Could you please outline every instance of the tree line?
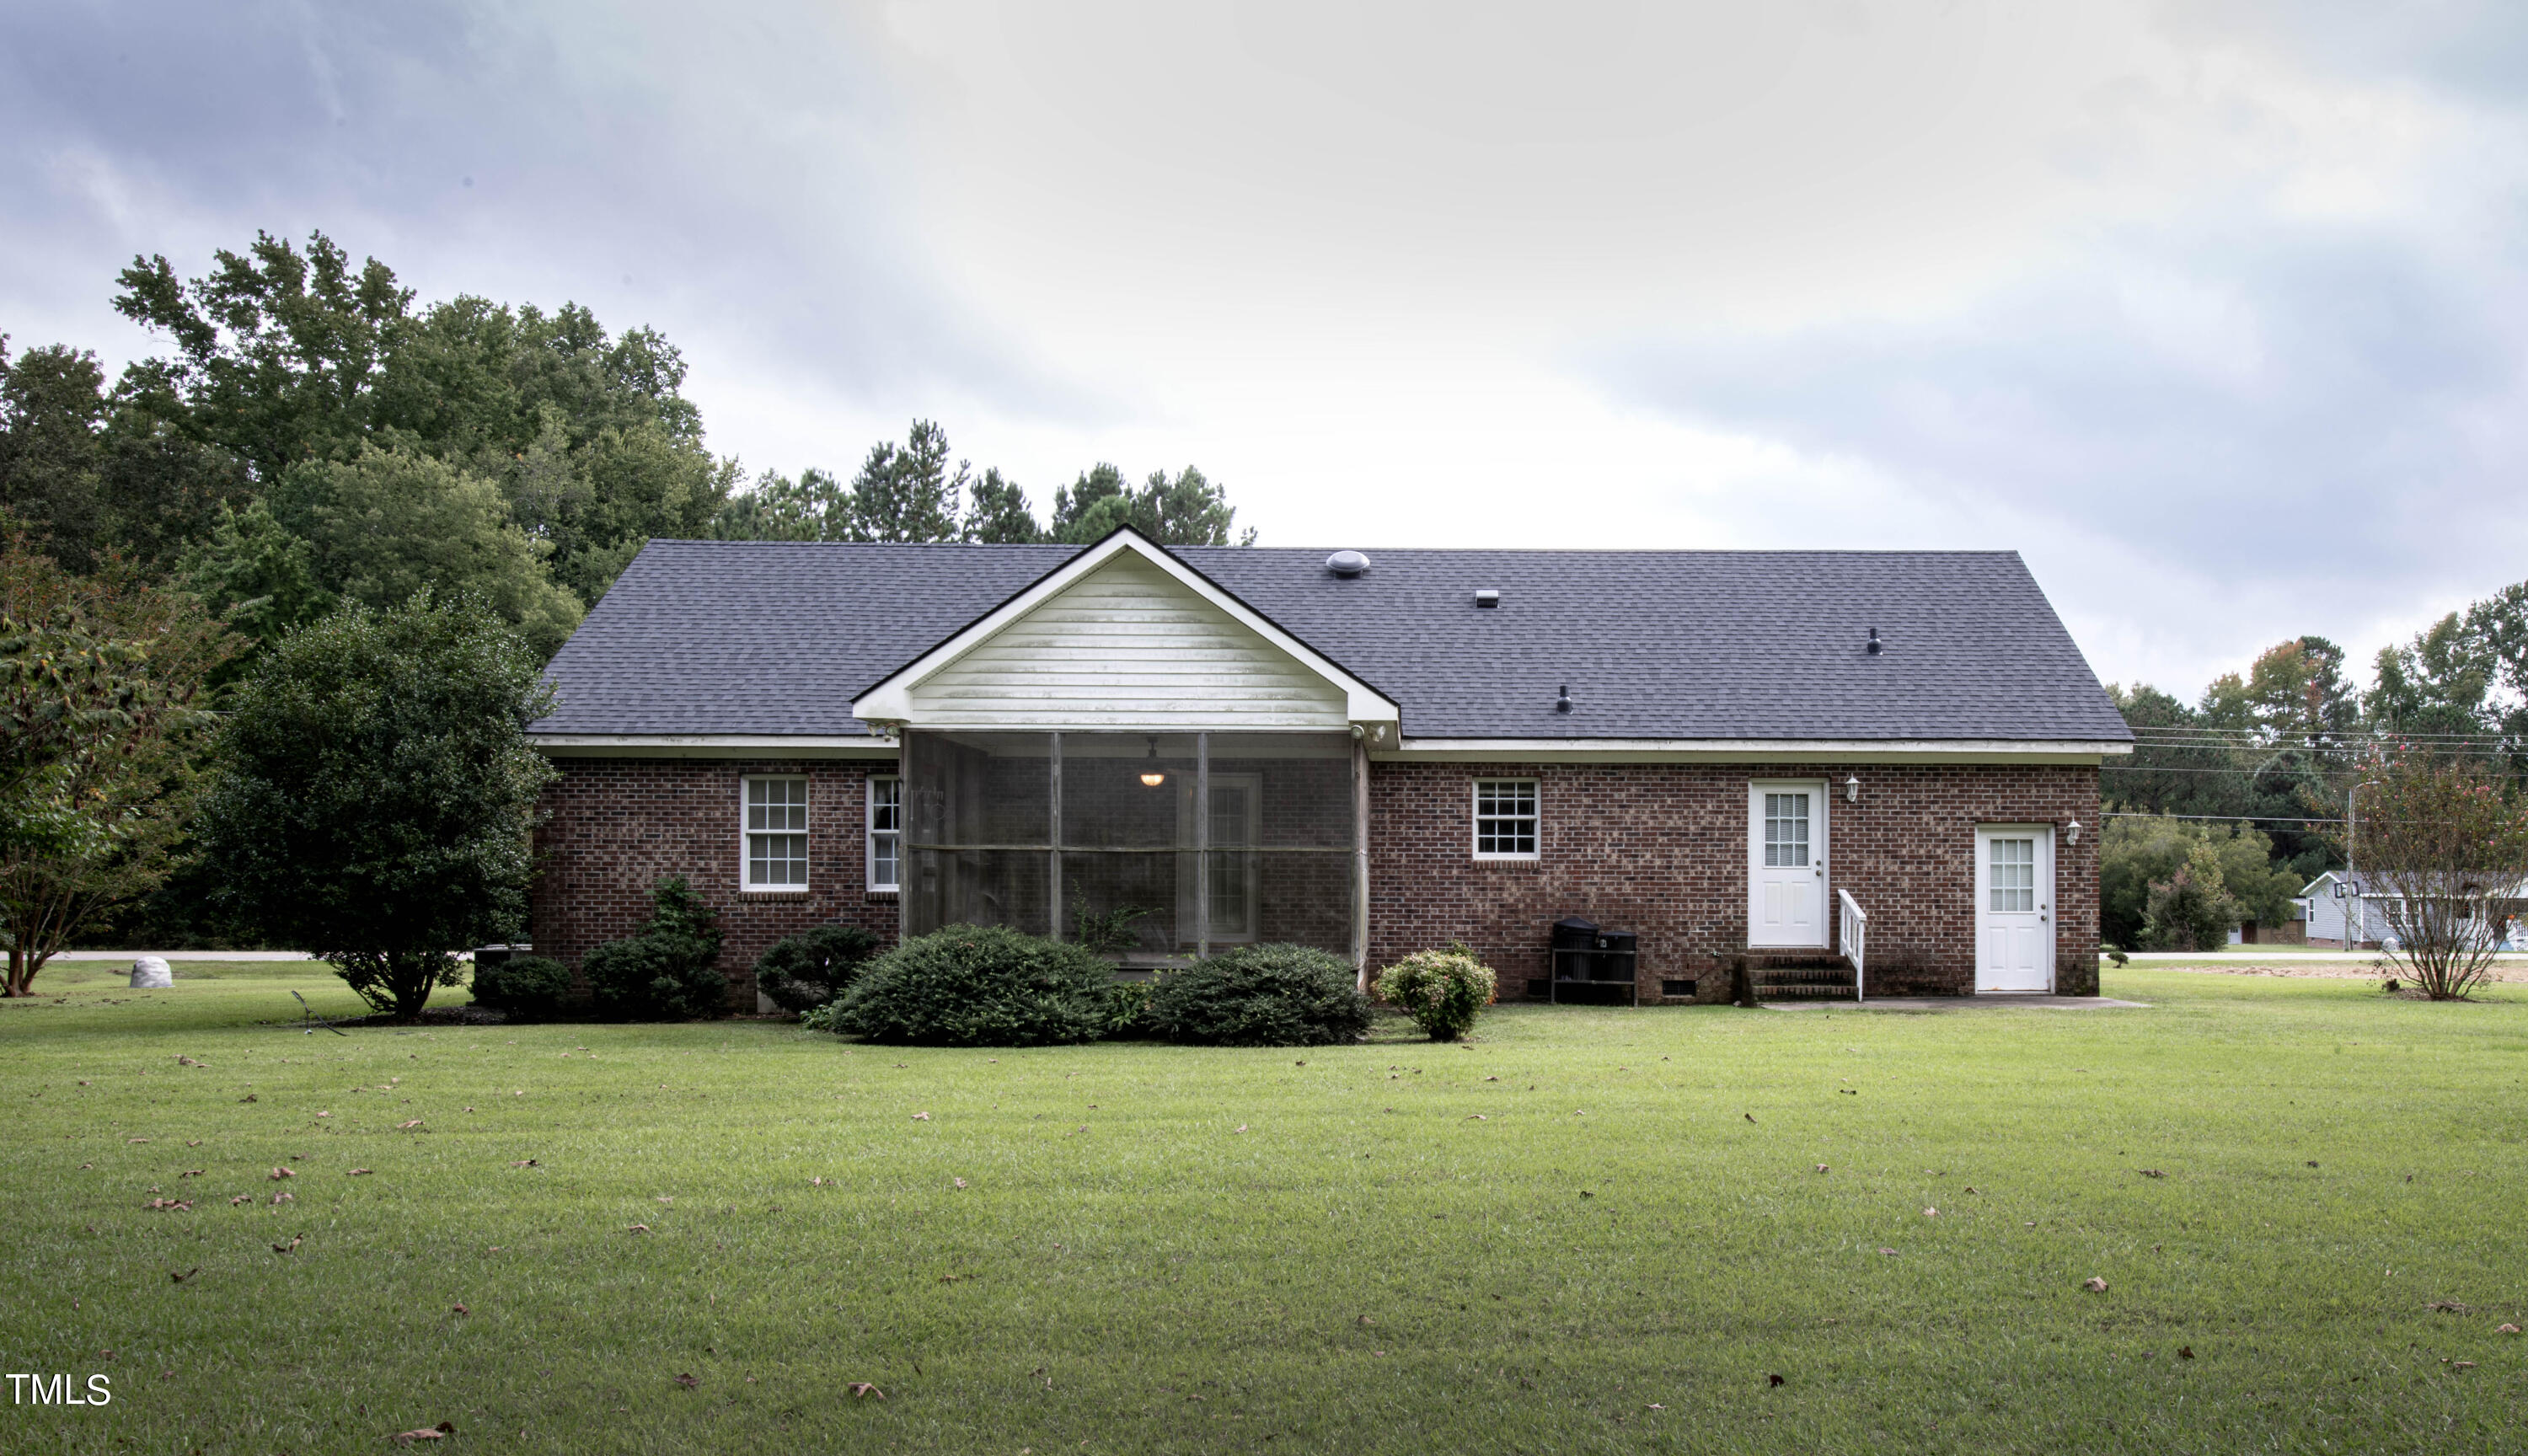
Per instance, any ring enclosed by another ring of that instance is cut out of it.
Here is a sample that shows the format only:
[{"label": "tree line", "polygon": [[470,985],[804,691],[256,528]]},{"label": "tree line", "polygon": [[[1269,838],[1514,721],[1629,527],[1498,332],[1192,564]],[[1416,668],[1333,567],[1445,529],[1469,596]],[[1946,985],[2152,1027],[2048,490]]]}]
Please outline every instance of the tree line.
[{"label": "tree line", "polygon": [[2116,946],[2209,948],[2244,919],[2270,925],[2292,916],[2291,896],[2320,873],[2344,866],[2346,822],[2355,811],[2352,786],[2380,776],[2383,763],[2423,757],[2482,778],[2514,802],[2528,783],[2528,583],[2520,583],[2455,611],[2375,655],[2367,689],[2352,680],[2344,649],[2320,636],[2291,638],[2259,653],[2244,671],[2220,674],[2191,704],[2149,685],[2110,685],[2109,692],[2137,740],[2131,757],[2109,761],[2101,777],[2108,820],[2101,838],[2102,939]]},{"label": "tree line", "polygon": [[[20,995],[53,950],[110,925],[173,946],[313,932],[276,918],[290,895],[248,900],[258,843],[236,837],[239,786],[289,775],[254,762],[251,745],[290,742],[306,725],[259,738],[246,717],[283,711],[287,685],[272,678],[291,643],[301,671],[362,671],[325,708],[370,724],[340,742],[391,732],[393,710],[450,763],[513,788],[535,776],[415,706],[409,676],[389,684],[390,643],[451,674],[448,703],[498,704],[508,736],[531,715],[539,670],[650,539],[1084,544],[1125,523],[1167,545],[1250,543],[1222,488],[1191,466],[1134,481],[1103,462],[1055,491],[1044,520],[1016,481],[954,458],[940,425],[917,419],[904,441],[874,443],[848,481],[822,469],[746,479],[737,459],[711,452],[680,351],[653,328],[610,331],[583,306],[507,305],[470,294],[423,304],[388,266],[313,233],[302,245],[265,234],[186,279],[162,255],[136,257],[120,272],[112,306],[164,344],[110,379],[93,351],[63,342],[0,352],[0,931],[11,952],[7,990]],[[514,809],[456,796],[499,834],[519,828]],[[523,902],[505,891],[471,896],[510,920]],[[231,833],[215,874],[204,835]],[[338,764],[387,770],[345,746]],[[508,873],[487,843],[480,874]],[[376,824],[365,840],[391,845],[399,834]]]}]

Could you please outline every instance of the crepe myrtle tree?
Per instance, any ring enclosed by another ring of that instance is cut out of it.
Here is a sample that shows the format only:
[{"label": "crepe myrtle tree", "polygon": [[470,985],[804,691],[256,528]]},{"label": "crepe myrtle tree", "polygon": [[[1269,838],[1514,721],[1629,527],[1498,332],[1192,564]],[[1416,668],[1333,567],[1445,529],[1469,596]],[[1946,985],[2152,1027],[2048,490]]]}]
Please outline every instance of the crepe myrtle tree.
[{"label": "crepe myrtle tree", "polygon": [[465,948],[516,935],[525,917],[537,797],[553,772],[524,740],[523,728],[553,706],[536,654],[485,600],[469,596],[441,600],[425,590],[401,606],[380,612],[355,602],[282,640],[239,691],[221,737],[225,773],[204,806],[199,837],[221,872],[218,898],[271,941],[307,950],[325,961],[373,1007],[401,1020],[417,1018],[435,987],[457,984]]},{"label": "crepe myrtle tree", "polygon": [[2388,957],[2431,1000],[2463,1000],[2488,979],[2510,918],[2522,912],[2522,881],[2528,881],[2528,797],[2494,764],[2398,744],[2376,749],[2361,763],[2359,816],[2349,826],[2344,850],[2368,896],[2378,897],[2396,942]]}]

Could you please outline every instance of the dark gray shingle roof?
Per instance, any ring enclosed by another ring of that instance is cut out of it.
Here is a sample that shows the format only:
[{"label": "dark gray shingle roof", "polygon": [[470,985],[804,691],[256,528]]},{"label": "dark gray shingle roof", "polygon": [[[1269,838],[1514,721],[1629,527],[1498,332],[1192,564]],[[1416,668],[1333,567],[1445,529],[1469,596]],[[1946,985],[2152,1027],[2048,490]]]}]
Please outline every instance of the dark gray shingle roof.
[{"label": "dark gray shingle roof", "polygon": [[[1177,555],[1397,702],[1408,738],[1520,738],[2129,740],[2128,728],[2016,552],[1372,550],[1373,571],[1350,581],[1327,574],[1324,548],[1185,547]],[[660,542],[644,549],[551,665],[562,705],[537,729],[565,734],[842,735],[862,731],[848,710],[853,698],[1061,563],[1078,547]],[[1576,711],[1554,713],[1556,688],[1568,683]],[[1477,589],[1501,592],[1498,609],[1474,607]],[[1887,648],[1873,657],[1862,646],[1874,625]]]}]

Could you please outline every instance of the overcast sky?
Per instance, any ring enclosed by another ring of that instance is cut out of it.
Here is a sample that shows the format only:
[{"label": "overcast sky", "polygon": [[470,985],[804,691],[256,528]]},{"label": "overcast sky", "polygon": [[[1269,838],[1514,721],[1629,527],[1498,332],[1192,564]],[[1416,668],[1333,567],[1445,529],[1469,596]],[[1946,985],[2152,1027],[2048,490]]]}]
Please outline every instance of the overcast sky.
[{"label": "overcast sky", "polygon": [[871,441],[934,417],[962,454],[1015,475],[1038,501],[1096,459],[1135,473],[1197,462],[1272,546],[1998,546],[2022,550],[2103,677],[2193,692],[2274,641],[2311,631],[2370,653],[2528,571],[2522,358],[2528,336],[2528,6],[1817,0],[1801,5],[1364,3],[814,5],[52,3],[0,8],[0,325],[19,346],[72,340],[118,364],[154,346],[110,310],[114,273],[136,251],[202,273],[214,248],[321,229],[421,290],[592,306],[608,325],[656,324],[684,349],[714,448],[754,469],[851,468]]}]

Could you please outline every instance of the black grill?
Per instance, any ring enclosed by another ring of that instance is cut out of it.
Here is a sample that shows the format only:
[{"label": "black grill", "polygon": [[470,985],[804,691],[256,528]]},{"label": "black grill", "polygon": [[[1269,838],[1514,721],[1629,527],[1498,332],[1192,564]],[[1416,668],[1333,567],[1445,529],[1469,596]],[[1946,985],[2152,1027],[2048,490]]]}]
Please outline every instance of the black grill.
[{"label": "black grill", "polygon": [[1607,930],[1584,917],[1573,914],[1554,923],[1550,937],[1551,979],[1543,987],[1550,1002],[1613,1000],[1618,992],[1631,1004],[1638,1005],[1638,938],[1635,932]]}]

